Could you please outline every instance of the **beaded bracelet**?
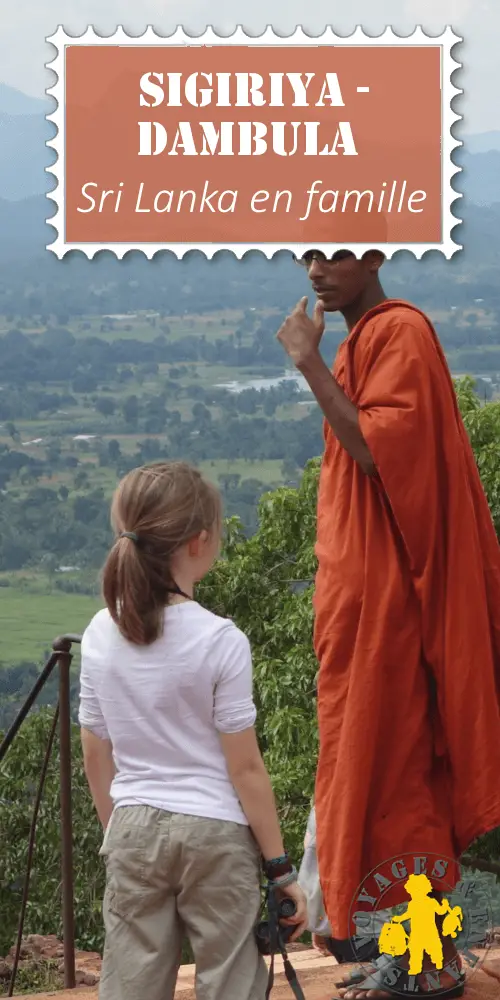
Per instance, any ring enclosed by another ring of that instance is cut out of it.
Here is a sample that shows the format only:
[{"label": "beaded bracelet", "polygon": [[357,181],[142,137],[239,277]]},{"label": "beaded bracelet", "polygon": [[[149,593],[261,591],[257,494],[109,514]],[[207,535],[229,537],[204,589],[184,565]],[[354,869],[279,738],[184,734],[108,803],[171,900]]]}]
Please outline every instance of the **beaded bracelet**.
[{"label": "beaded bracelet", "polygon": [[272,867],[284,864],[284,863],[288,862],[289,858],[288,854],[285,851],[285,854],[277,858],[266,860],[264,862],[265,867]]},{"label": "beaded bracelet", "polygon": [[268,884],[273,887],[282,888],[290,884],[297,882],[298,878],[298,873],[296,868],[293,865],[291,871],[285,875],[279,877],[275,879],[269,879]]},{"label": "beaded bracelet", "polygon": [[283,856],[269,860],[262,859],[262,863],[263,869],[268,879],[271,879],[285,875],[288,875],[291,869],[291,865],[288,854],[286,851]]},{"label": "beaded bracelet", "polygon": [[282,877],[288,876],[292,870],[292,863],[288,860],[280,865],[264,865],[264,872],[268,880],[274,881]]}]

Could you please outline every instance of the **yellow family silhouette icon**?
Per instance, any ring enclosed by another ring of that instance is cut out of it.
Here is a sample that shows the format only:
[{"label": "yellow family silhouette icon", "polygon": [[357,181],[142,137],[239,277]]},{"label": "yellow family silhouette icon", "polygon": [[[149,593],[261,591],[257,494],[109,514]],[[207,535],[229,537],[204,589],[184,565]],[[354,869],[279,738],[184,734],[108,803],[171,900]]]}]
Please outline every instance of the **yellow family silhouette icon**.
[{"label": "yellow family silhouette icon", "polygon": [[[425,874],[411,874],[405,884],[405,889],[410,898],[406,911],[400,915],[392,917],[391,921],[383,925],[378,942],[380,953],[400,957],[409,952],[409,975],[418,975],[423,971],[424,955],[427,955],[437,970],[443,969],[443,945],[436,921],[437,916],[445,916],[441,933],[445,937],[455,937],[462,928],[463,912],[459,906],[452,907],[446,898],[440,903],[429,895],[433,890],[432,884]],[[406,921],[410,922],[410,930],[408,935],[402,925]]]}]

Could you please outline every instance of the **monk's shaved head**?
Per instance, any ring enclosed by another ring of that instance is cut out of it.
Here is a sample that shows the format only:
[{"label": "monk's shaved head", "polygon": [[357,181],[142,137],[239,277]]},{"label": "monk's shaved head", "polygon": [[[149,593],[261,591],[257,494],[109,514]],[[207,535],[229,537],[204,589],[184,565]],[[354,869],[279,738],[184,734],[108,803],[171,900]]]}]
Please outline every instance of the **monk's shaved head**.
[{"label": "monk's shaved head", "polygon": [[322,254],[313,252],[305,255],[304,262],[315,292],[327,312],[348,311],[358,302],[366,300],[370,302],[373,297],[380,298],[381,288],[379,278],[379,271],[385,259],[383,252],[374,249],[366,252],[359,260],[355,254],[347,250],[340,250],[330,259],[326,259]]}]

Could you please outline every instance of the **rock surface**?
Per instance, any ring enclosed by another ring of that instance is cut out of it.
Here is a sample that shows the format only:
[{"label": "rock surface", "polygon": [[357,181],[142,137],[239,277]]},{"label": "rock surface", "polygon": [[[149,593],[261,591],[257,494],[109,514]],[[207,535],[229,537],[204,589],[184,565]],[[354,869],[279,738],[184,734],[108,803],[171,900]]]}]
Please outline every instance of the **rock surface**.
[{"label": "rock surface", "polygon": [[[23,940],[20,953],[19,970],[33,968],[45,963],[50,964],[61,977],[61,986],[63,982],[64,968],[64,952],[63,945],[55,935],[44,936],[35,934],[28,936]],[[93,987],[97,985],[99,981],[101,968],[101,959],[100,954],[76,951],[76,980],[77,986]],[[0,958],[0,982],[8,982],[11,975],[16,949],[14,945],[6,958]]]}]

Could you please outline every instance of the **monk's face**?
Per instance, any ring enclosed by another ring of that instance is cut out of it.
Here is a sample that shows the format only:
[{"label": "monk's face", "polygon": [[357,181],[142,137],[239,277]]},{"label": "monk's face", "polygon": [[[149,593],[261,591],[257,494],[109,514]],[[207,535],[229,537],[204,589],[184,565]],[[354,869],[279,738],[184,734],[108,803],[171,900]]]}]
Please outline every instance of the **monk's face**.
[{"label": "monk's face", "polygon": [[330,261],[319,253],[306,254],[304,262],[316,296],[322,301],[326,312],[342,311],[360,300],[364,294],[378,279],[378,272],[384,258],[379,251],[369,251],[359,260],[351,251],[339,250]]}]

